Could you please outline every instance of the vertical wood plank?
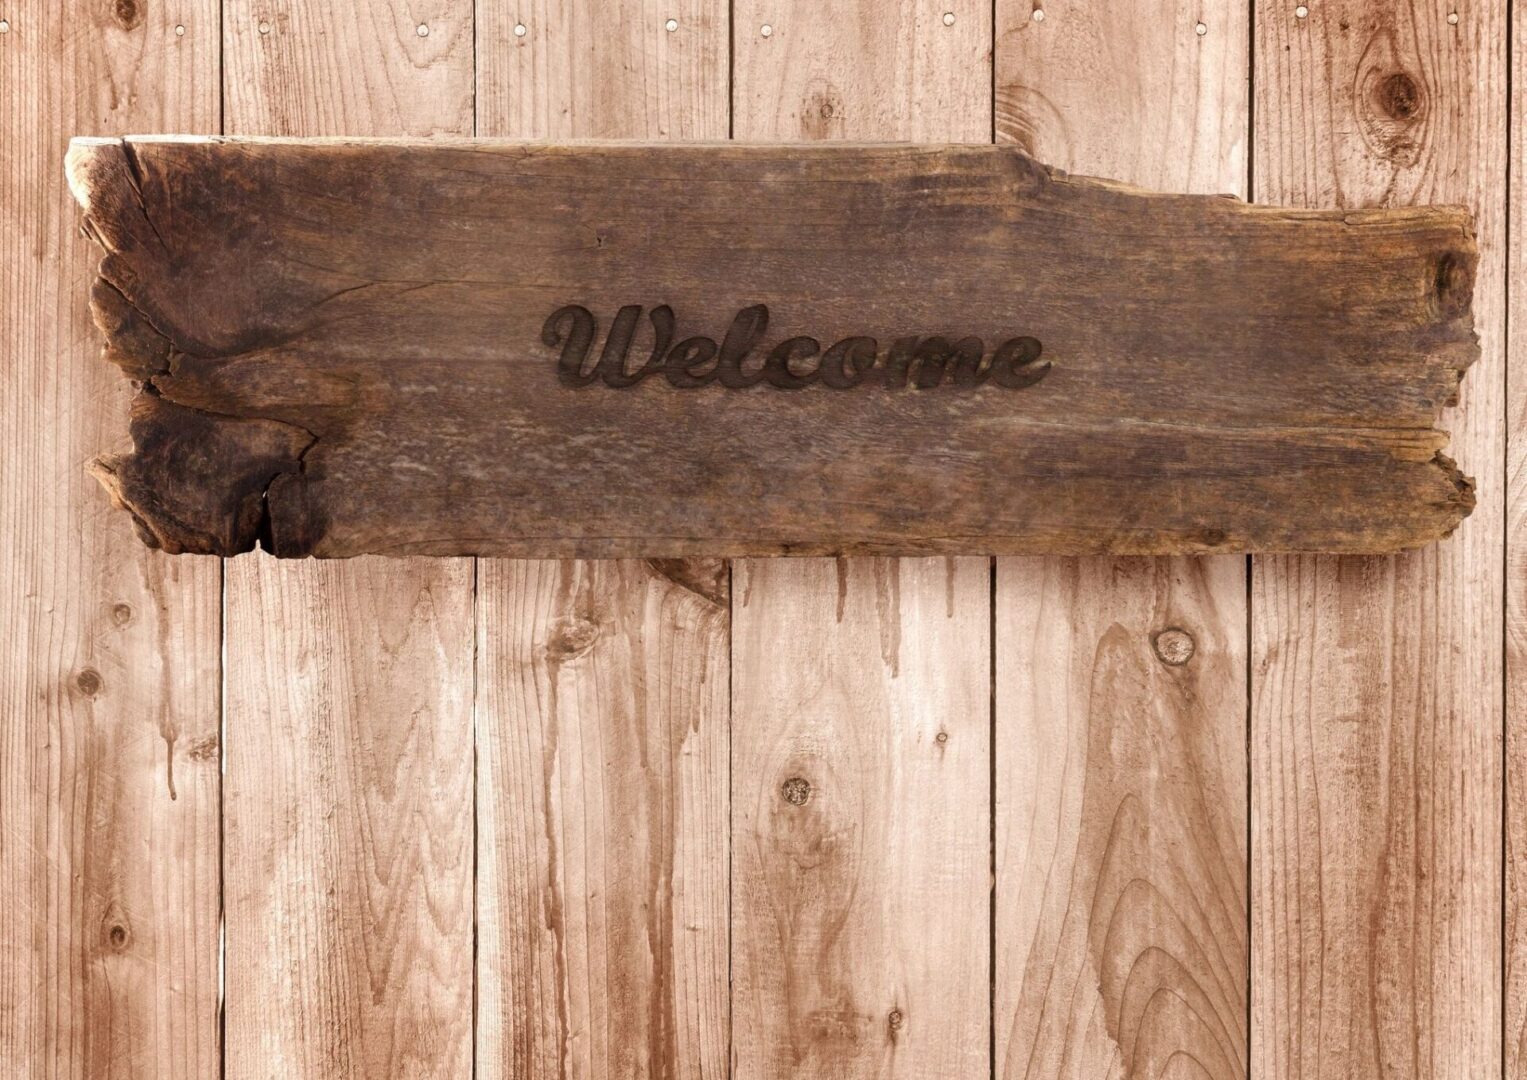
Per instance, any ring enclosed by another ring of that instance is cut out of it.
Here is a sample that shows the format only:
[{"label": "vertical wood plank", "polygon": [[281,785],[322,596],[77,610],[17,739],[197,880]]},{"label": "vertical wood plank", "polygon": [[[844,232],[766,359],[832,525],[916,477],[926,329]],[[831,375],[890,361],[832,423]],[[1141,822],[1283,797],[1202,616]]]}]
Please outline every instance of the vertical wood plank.
[{"label": "vertical wood plank", "polygon": [[777,559],[734,562],[733,725],[734,893],[733,902],[734,1051],[737,1077],[977,1077],[989,1073],[989,564],[985,559]]},{"label": "vertical wood plank", "polygon": [[487,4],[481,9],[478,42],[478,132],[485,136],[547,139],[616,138],[712,140],[726,137],[728,126],[729,15],[726,0],[529,0],[521,4]]},{"label": "vertical wood plank", "polygon": [[131,389],[99,356],[100,341],[85,304],[98,256],[79,235],[79,213],[65,186],[61,164],[69,136],[145,130],[216,131],[219,58],[216,2],[92,4],[71,0],[0,7],[0,383],[0,863],[0,1076],[24,1078],[215,1078],[219,1069],[218,998],[219,837],[218,700],[219,567],[215,559],[170,559],[144,550],[83,467],[118,437]]},{"label": "vertical wood plank", "polygon": [[[719,561],[483,562],[479,599],[478,980],[477,1077],[722,1077],[728,1069],[728,570]],[[724,138],[727,132],[728,15],[725,0],[539,2],[483,8],[478,51],[478,133],[519,138]]]},{"label": "vertical wood plank", "polygon": [[1253,1074],[1270,1078],[1483,1077],[1501,1070],[1502,595],[1504,360],[1502,351],[1506,68],[1504,0],[1474,3],[1335,0],[1301,6],[1290,0],[1259,0],[1255,19],[1254,192],[1260,200],[1298,205],[1465,203],[1474,209],[1481,252],[1474,311],[1483,355],[1465,380],[1460,405],[1443,418],[1453,434],[1452,454],[1478,484],[1478,507],[1452,539],[1398,558],[1258,558],[1253,566],[1252,866]]},{"label": "vertical wood plank", "polygon": [[481,778],[479,802],[479,1077],[723,1076],[727,1067],[727,605],[725,565],[716,562],[706,579],[675,580],[641,561],[577,562],[485,560],[480,593]]},{"label": "vertical wood plank", "polygon": [[[290,565],[253,555],[230,561],[227,568],[226,777],[227,1064],[229,1077],[461,1077],[471,1070],[473,980],[473,566],[470,560],[358,559],[347,563]],[[333,135],[472,134],[474,4],[469,0],[371,0],[343,5],[306,0],[224,0],[225,128],[229,134]]]},{"label": "vertical wood plank", "polygon": [[1505,612],[1506,736],[1504,947],[1504,1077],[1517,1078],[1527,1075],[1527,372],[1521,365],[1527,351],[1527,171],[1521,167],[1522,147],[1527,146],[1527,4],[1511,4],[1512,39],[1509,114],[1509,146],[1514,150],[1508,195],[1507,282],[1506,340],[1507,432]]},{"label": "vertical wood plank", "polygon": [[[990,1070],[990,560],[761,560],[734,564],[733,711],[733,979],[734,1059],[739,1077],[979,1076]],[[982,0],[813,3],[808,0],[735,0],[733,13],[735,137],[748,140],[885,139],[985,142],[991,128],[991,6]]]},{"label": "vertical wood plank", "polygon": [[[977,1075],[989,1071],[990,763],[989,560],[789,560],[734,563],[733,712],[733,978],[734,1058],[739,1077]],[[739,0],[733,6],[735,137],[749,140],[900,139],[982,142],[990,138],[991,5],[963,0],[936,7],[910,0],[834,4]]]},{"label": "vertical wood plank", "polygon": [[[1021,1078],[1175,1075],[1174,1068],[1226,1080],[1247,1075],[1246,710],[1245,559],[998,559],[996,574],[996,811],[997,863],[994,1018],[998,1077]],[[1207,7],[1178,0],[1145,0],[1121,6],[1086,0],[1000,1],[997,28],[997,135],[1060,167],[1168,190],[1245,194],[1249,13],[1242,2]]]}]

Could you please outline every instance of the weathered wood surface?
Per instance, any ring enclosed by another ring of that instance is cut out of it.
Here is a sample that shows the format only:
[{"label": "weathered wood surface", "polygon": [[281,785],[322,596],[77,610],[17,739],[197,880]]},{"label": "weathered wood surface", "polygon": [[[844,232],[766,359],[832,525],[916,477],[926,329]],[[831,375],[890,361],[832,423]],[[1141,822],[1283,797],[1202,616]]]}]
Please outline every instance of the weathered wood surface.
[{"label": "weathered wood surface", "polygon": [[[990,812],[990,559],[739,560],[733,563],[732,710],[732,955],[734,1076],[763,1080],[902,1080],[989,1076]],[[959,0],[953,28],[922,0],[855,0],[827,5],[811,0],[740,0],[734,5],[736,134],[739,139],[887,139],[972,141],[989,137],[991,12],[985,3]]]},{"label": "weathered wood surface", "polygon": [[6,4],[0,38],[0,1076],[22,1080],[215,1080],[219,1075],[219,908],[220,844],[218,563],[211,559],[163,560],[128,536],[80,466],[104,447],[127,447],[120,426],[131,388],[98,361],[99,343],[83,301],[100,254],[82,238],[58,163],[72,134],[151,128],[215,132],[219,90],[216,0],[164,4],[58,2]]},{"label": "weathered wood surface", "polygon": [[[1504,1076],[1518,1078],[1527,1075],[1527,380],[1522,377],[1527,356],[1527,169],[1513,168],[1507,195],[1507,274],[1504,349],[1508,359],[1506,412],[1507,446],[1505,502],[1507,558],[1504,568],[1505,616],[1504,655],[1506,690],[1504,728],[1505,756],[1504,1014]],[[1509,144],[1514,147],[1527,146],[1527,50],[1519,46],[1527,40],[1527,3],[1509,8],[1513,40],[1519,44],[1510,54]]]},{"label": "weathered wood surface", "polygon": [[990,792],[989,561],[948,557],[941,559],[746,560],[734,563],[733,710],[733,1051],[738,1077],[977,1077],[989,1074]]},{"label": "weathered wood surface", "polygon": [[1015,149],[984,147],[577,146],[132,139],[78,141],[70,154],[70,180],[107,255],[93,299],[112,359],[146,387],[133,406],[134,452],[96,466],[148,542],[172,551],[243,552],[260,540],[280,556],[392,553],[539,555],[1017,552],[1389,551],[1444,537],[1472,507],[1472,488],[1445,456],[1433,421],[1476,352],[1469,311],[1476,257],[1468,215],[1452,208],[1331,212],[1256,208],[1225,197],[1156,195],[1047,170]]},{"label": "weathered wood surface", "polygon": [[[474,565],[467,559],[359,559],[345,564],[283,563],[257,556],[226,565],[224,703],[229,743],[226,780],[226,1075],[231,1080],[277,1076],[342,1080],[454,1080],[472,1072],[476,871],[474,856]],[[366,0],[338,5],[321,0],[228,0],[224,12],[224,131],[310,136],[472,132],[473,0],[437,0],[426,9],[403,0]]]},{"label": "weathered wood surface", "polygon": [[[994,749],[996,845],[994,1026],[997,1080],[1157,1077],[1245,1080],[1249,1074],[1246,786],[1246,559],[1223,554],[1204,558],[1002,558],[996,563]],[[1247,181],[1247,6],[1242,0],[1201,8],[1175,0],[1050,0],[1046,20],[1034,21],[1032,0],[1001,0],[997,6],[997,134],[1056,164],[1171,190],[1241,191]]]},{"label": "weathered wood surface", "polygon": [[1475,306],[1482,356],[1448,422],[1462,462],[1478,476],[1479,507],[1450,542],[1393,559],[1255,558],[1251,593],[1251,836],[1252,1076],[1289,1080],[1461,1080],[1500,1075],[1502,1044],[1502,577],[1505,354],[1502,347],[1506,116],[1506,2],[1421,6],[1394,0],[1264,0],[1255,7],[1254,197],[1295,204],[1361,206],[1461,202],[1475,212],[1481,249]]},{"label": "weathered wood surface", "polygon": [[[729,703],[730,609],[727,566],[716,560],[633,561],[480,562],[478,590],[476,1080],[518,1080],[529,1077],[658,1077],[691,1080],[727,1076],[730,1028],[728,947],[730,919]],[[493,137],[724,137],[727,129],[727,10],[725,0],[561,0],[525,19],[507,4],[479,5],[477,132]]]}]

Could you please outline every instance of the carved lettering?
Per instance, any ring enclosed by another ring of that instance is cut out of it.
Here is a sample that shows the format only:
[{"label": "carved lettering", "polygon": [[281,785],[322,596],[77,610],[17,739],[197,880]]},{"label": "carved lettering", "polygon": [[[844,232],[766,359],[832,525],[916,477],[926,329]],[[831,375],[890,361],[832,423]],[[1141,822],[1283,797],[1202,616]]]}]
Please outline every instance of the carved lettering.
[{"label": "carved lettering", "polygon": [[715,382],[729,389],[743,389],[763,383],[780,390],[801,390],[816,383],[837,391],[880,384],[887,389],[931,389],[942,386],[973,388],[989,383],[1009,390],[1033,387],[1051,370],[1050,361],[1041,362],[1042,344],[1032,335],[1004,340],[988,357],[983,340],[969,335],[954,342],[940,335],[897,337],[883,353],[876,338],[861,335],[844,338],[824,350],[819,340],[804,335],[783,339],[765,353],[754,355],[768,328],[769,311],[760,304],[738,310],[719,345],[712,337],[694,336],[672,345],[676,319],[667,304],[653,309],[649,315],[653,330],[653,350],[641,368],[630,370],[627,361],[642,309],[639,305],[621,306],[611,323],[597,362],[588,367],[598,321],[588,309],[578,305],[560,307],[547,318],[540,337],[547,346],[560,349],[556,368],[561,385],[579,389],[600,382],[613,389],[629,388],[660,372],[675,389],[697,389]]}]

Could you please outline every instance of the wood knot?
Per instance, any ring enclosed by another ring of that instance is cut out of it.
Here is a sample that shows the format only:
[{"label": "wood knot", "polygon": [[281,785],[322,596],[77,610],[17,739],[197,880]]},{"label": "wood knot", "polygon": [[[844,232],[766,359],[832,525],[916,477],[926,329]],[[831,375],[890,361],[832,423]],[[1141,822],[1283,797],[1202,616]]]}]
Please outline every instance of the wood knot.
[{"label": "wood knot", "polygon": [[126,927],[120,923],[113,923],[108,930],[108,942],[114,951],[121,952],[125,950],[129,942],[130,936]]},{"label": "wood knot", "polygon": [[889,1013],[887,1017],[887,1022],[889,1029],[893,1032],[899,1032],[903,1027],[905,1023],[905,1017],[902,1011],[894,1007]]},{"label": "wood knot", "polygon": [[111,7],[112,16],[123,30],[134,30],[143,23],[143,13],[136,0],[113,0]]},{"label": "wood knot", "polygon": [[1400,121],[1411,121],[1420,115],[1424,107],[1424,91],[1414,78],[1404,71],[1396,71],[1378,81],[1376,93],[1379,110],[1392,119]]},{"label": "wood knot", "polygon": [[1192,636],[1183,629],[1176,627],[1170,627],[1157,632],[1152,639],[1153,648],[1160,661],[1170,666],[1183,666],[1190,660],[1196,651],[1196,645]]},{"label": "wood knot", "polygon": [[119,602],[112,607],[111,614],[112,620],[118,627],[125,627],[131,622],[133,615],[132,607],[124,602]]},{"label": "wood knot", "polygon": [[194,761],[215,761],[219,759],[220,741],[218,735],[209,735],[190,744],[186,752],[188,758]]},{"label": "wood knot", "polygon": [[947,743],[949,739],[949,734],[945,731],[940,730],[935,736],[935,740],[938,744],[942,745]]},{"label": "wood knot", "polygon": [[599,636],[599,625],[592,620],[581,616],[562,619],[554,628],[546,645],[546,654],[549,661],[559,663],[574,659],[588,651]]},{"label": "wood knot", "polygon": [[801,777],[791,777],[784,782],[781,787],[781,793],[786,802],[794,806],[804,805],[810,799],[812,790],[809,782]]},{"label": "wood knot", "polygon": [[78,690],[87,697],[95,697],[103,687],[103,681],[99,673],[91,668],[87,668],[76,674],[75,685]]}]

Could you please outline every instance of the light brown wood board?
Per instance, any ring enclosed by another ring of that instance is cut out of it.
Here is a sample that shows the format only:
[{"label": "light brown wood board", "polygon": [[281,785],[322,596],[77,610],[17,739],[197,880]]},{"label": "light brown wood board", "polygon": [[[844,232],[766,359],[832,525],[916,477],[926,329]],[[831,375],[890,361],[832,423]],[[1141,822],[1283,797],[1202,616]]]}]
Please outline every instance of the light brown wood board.
[{"label": "light brown wood board", "polygon": [[[1230,556],[1204,559],[999,559],[996,570],[995,772],[996,778],[995,1077],[1012,1080],[1065,1076],[1156,1076],[1185,1068],[1223,1080],[1248,1077],[1246,726],[1246,560]],[[1171,0],[1122,5],[1081,1],[1049,4],[1043,20],[1029,3],[998,4],[996,134],[1069,169],[1097,172],[1164,189],[1244,194],[1249,133],[1247,7],[1237,2],[1205,10]]]},{"label": "light brown wood board", "polygon": [[213,134],[219,119],[218,4],[213,0],[188,0],[174,13],[162,5],[61,3],[8,5],[0,16],[0,384],[0,692],[0,1076],[82,1080],[106,1077],[207,1078],[219,1068],[219,564],[202,557],[173,564],[147,556],[113,524],[80,475],[91,447],[110,446],[127,401],[121,381],[99,379],[89,316],[76,300],[97,259],[70,212],[57,164],[71,134],[145,128]]},{"label": "light brown wood board", "polygon": [[1393,559],[1254,559],[1251,590],[1252,1074],[1315,1080],[1410,1076],[1424,1079],[1497,1075],[1502,1049],[1502,625],[1504,402],[1503,330],[1506,84],[1505,3],[1413,5],[1386,1],[1304,4],[1279,0],[1255,8],[1252,196],[1297,205],[1408,205],[1444,199],[1473,207],[1481,251],[1475,304],[1482,354],[1457,408],[1446,416],[1458,455],[1477,479],[1478,505],[1470,521],[1451,541]]},{"label": "light brown wood board", "polygon": [[[262,556],[226,564],[224,704],[228,736],[225,806],[226,1058],[228,1077],[456,1078],[469,1073],[474,1052],[474,569],[470,560],[361,560],[334,566],[280,564]],[[223,9],[224,132],[294,135],[472,134],[474,6],[469,0],[441,0],[417,11],[405,3],[227,0]]]},{"label": "light brown wood board", "polygon": [[[479,563],[477,1077],[666,1075],[683,1079],[726,1075],[729,1045],[729,572],[721,561],[484,562]],[[720,138],[726,136],[727,9],[716,0],[544,4],[520,17],[505,4],[480,9],[477,97],[479,135],[530,138]]]},{"label": "light brown wood board", "polygon": [[[989,1071],[989,900],[990,732],[983,711],[989,690],[989,561],[968,559],[753,562],[734,563],[733,704],[733,1051],[738,1074],[773,1077],[983,1075]],[[914,3],[827,5],[747,1],[734,5],[734,137],[785,142],[880,139],[981,141],[990,137],[990,12],[984,4],[960,3],[948,27],[933,7]]]}]

